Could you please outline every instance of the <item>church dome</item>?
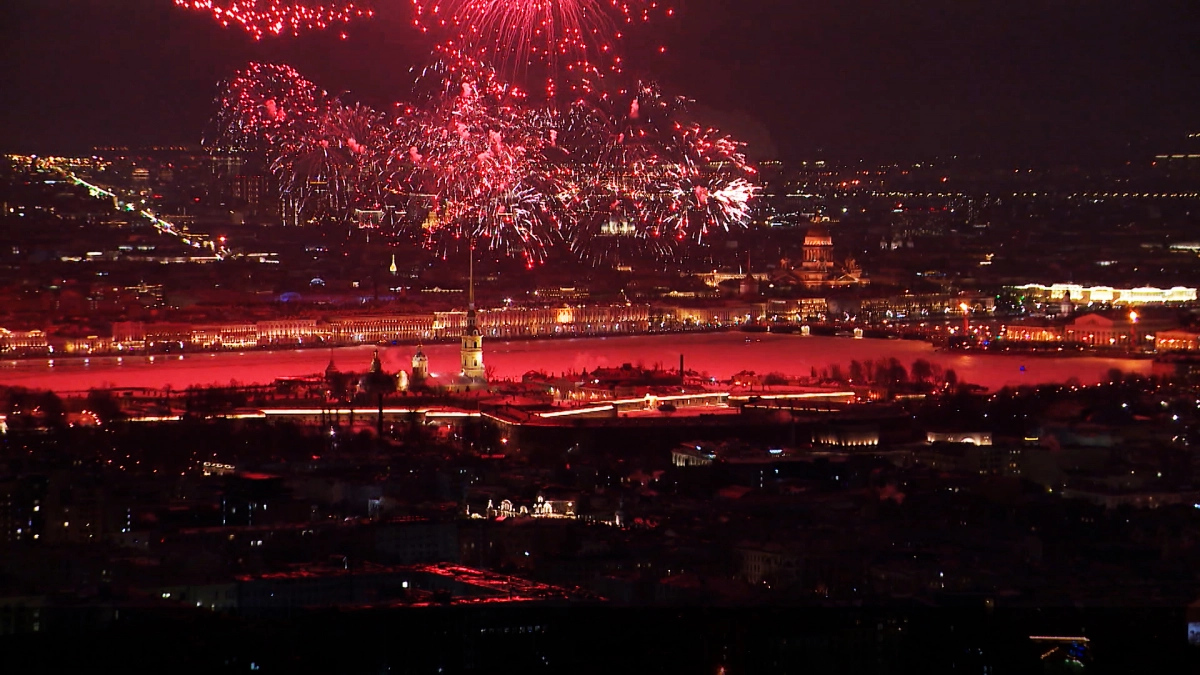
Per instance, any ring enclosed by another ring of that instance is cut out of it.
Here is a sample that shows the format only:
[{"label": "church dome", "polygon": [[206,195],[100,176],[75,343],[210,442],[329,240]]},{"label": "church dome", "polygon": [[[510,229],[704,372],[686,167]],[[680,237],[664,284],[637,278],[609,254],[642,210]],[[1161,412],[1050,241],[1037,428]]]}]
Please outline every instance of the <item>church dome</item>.
[{"label": "church dome", "polygon": [[806,234],[804,241],[804,246],[832,246],[832,240],[830,232],[827,226],[821,223],[816,223],[811,226]]},{"label": "church dome", "polygon": [[395,390],[395,380],[385,372],[383,370],[378,351],[376,349],[369,371],[360,378],[359,386],[362,390],[371,394],[379,394],[388,393]]},{"label": "church dome", "polygon": [[423,350],[423,346],[418,344],[417,349],[412,358],[412,380],[421,381],[428,377],[428,359]]}]

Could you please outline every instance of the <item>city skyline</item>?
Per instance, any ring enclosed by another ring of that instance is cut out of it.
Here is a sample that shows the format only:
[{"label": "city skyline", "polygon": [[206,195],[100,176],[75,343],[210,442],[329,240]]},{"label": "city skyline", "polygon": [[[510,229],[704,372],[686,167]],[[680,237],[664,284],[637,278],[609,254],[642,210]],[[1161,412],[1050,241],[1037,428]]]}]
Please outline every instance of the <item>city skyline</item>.
[{"label": "city skyline", "polygon": [[9,0],[0,7],[0,656],[13,672],[80,671],[112,663],[124,672],[534,673],[690,672],[711,673],[1200,673],[1200,243],[1200,12],[1182,1],[1043,0],[1001,4],[870,0],[824,3],[621,0]]}]

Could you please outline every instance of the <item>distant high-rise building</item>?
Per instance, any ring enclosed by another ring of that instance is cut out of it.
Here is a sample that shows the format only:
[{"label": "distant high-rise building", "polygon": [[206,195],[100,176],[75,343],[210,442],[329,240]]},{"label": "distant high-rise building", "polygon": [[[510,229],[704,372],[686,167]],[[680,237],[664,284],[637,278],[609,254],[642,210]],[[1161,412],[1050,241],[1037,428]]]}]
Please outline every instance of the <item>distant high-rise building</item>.
[{"label": "distant high-rise building", "polygon": [[270,176],[259,174],[241,174],[233,176],[230,180],[230,193],[236,199],[241,200],[251,205],[258,205],[267,201],[272,194],[270,182]]},{"label": "distant high-rise building", "polygon": [[215,153],[210,156],[211,173],[215,176],[233,176],[240,173],[244,160],[240,155],[233,153]]}]

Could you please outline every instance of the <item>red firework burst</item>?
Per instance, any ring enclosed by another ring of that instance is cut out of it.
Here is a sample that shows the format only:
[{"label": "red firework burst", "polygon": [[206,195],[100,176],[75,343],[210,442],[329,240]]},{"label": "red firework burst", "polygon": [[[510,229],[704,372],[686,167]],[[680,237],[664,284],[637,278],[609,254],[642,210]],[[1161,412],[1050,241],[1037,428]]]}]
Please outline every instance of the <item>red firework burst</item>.
[{"label": "red firework burst", "polygon": [[574,93],[592,91],[596,80],[622,71],[623,65],[617,47],[627,26],[650,21],[654,12],[673,14],[673,9],[661,6],[657,0],[412,0],[416,15],[414,25],[424,32],[432,31],[445,39],[437,48],[445,58],[464,58],[493,64],[509,79],[532,69],[545,70],[547,94],[554,97],[561,81]]},{"label": "red firework burst", "polygon": [[414,235],[441,255],[450,255],[470,242],[533,266],[543,261],[551,248],[564,243],[577,255],[597,261],[633,256],[673,256],[692,245],[703,245],[710,233],[747,226],[756,192],[754,169],[746,163],[739,143],[688,120],[685,98],[665,96],[654,85],[641,85],[631,91],[587,97],[561,112],[547,102],[530,102],[522,92],[505,84],[489,68],[464,69],[462,63],[428,68],[418,80],[415,100],[387,114],[330,97],[287,65],[252,64],[228,82],[219,102],[217,146],[261,150],[277,177],[282,196],[299,222],[346,223],[357,209],[382,210],[397,217],[398,234]]},{"label": "red firework burst", "polygon": [[304,31],[325,29],[335,24],[344,24],[356,19],[374,16],[374,11],[365,0],[359,2],[334,0],[174,0],[177,6],[189,9],[208,12],[224,26],[239,26],[257,40],[269,35],[297,35]]}]

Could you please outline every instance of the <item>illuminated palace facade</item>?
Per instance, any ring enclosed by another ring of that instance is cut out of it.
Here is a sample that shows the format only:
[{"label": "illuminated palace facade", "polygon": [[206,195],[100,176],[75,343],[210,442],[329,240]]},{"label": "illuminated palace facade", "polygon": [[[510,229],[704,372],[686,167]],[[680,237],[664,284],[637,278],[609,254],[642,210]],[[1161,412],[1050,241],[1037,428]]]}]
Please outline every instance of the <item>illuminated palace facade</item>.
[{"label": "illuminated palace facade", "polygon": [[[404,314],[344,317],[327,320],[309,319],[191,326],[182,324],[127,322],[114,324],[111,344],[67,347],[67,353],[158,350],[174,347],[187,347],[205,349],[244,349],[270,346],[345,345],[448,340],[462,337],[469,329],[468,311],[450,311],[421,314]],[[610,305],[543,307],[515,307],[475,311],[474,328],[480,336],[494,339],[646,333],[650,324],[650,307],[647,303]]]},{"label": "illuminated palace facade", "polygon": [[1061,283],[1047,286],[1040,284],[1029,284],[1011,287],[1012,290],[1037,301],[1054,302],[1069,301],[1077,305],[1097,304],[1106,305],[1146,305],[1196,302],[1197,298],[1197,289],[1193,287],[1174,287],[1167,289],[1153,287],[1117,288],[1106,286],[1089,286]]}]

